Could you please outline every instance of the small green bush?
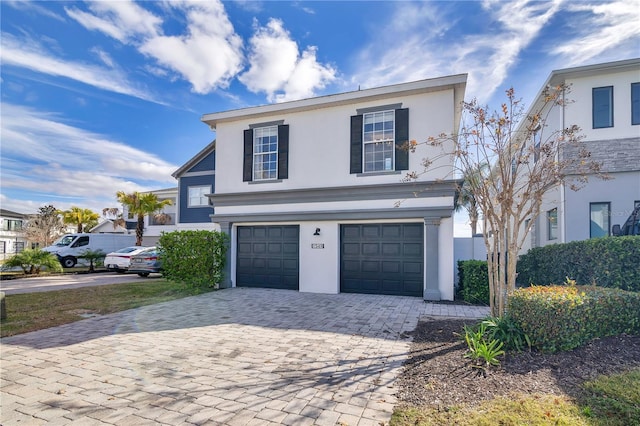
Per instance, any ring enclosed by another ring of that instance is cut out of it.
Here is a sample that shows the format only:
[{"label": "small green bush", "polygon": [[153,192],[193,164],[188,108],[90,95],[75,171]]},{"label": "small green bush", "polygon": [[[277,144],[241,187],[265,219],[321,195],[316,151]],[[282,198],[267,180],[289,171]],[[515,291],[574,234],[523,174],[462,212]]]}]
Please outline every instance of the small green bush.
[{"label": "small green bush", "polygon": [[533,248],[519,258],[517,266],[518,275],[517,280],[518,284],[524,286],[534,283],[538,285],[546,285],[562,283],[568,277],[582,284],[595,284],[600,287],[617,288],[630,291],[640,291],[640,236],[625,236],[597,238],[561,244],[554,244],[543,247]]},{"label": "small green bush", "polygon": [[228,236],[222,232],[202,230],[198,231],[178,231],[167,233],[163,233],[159,240],[159,244],[161,255],[163,274],[169,280],[182,283],[188,287],[214,287],[222,281],[228,242]]},{"label": "small green bush", "polygon": [[545,352],[554,352],[573,349],[595,338],[623,334],[640,334],[640,294],[616,289],[610,289],[592,286],[534,286],[527,288],[518,289],[508,297],[507,310],[512,319],[518,323],[522,330],[529,338],[533,347]]},{"label": "small green bush", "polygon": [[472,260],[465,260],[463,261],[458,261],[459,283],[460,288],[459,292],[463,300],[470,303],[489,305],[489,292],[488,269],[486,261]]},{"label": "small green bush", "polygon": [[4,266],[7,267],[20,267],[25,274],[39,274],[42,270],[44,268],[52,272],[62,272],[63,270],[58,259],[55,255],[37,248],[35,249],[27,249],[13,256],[5,261]]}]

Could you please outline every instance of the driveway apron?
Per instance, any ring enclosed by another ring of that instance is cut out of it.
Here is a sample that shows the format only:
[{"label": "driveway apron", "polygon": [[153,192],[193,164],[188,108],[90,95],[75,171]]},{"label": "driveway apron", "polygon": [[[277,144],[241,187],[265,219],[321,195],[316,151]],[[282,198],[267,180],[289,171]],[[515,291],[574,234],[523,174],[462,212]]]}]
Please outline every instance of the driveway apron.
[{"label": "driveway apron", "polygon": [[394,382],[408,353],[411,333],[421,316],[442,314],[481,317],[487,313],[483,308],[470,309],[425,303],[420,298],[353,294],[313,294],[282,290],[234,288],[84,320],[63,326],[1,339],[1,380],[0,421],[4,426],[49,424],[60,425],[204,425],[379,425],[389,422],[395,401]]}]

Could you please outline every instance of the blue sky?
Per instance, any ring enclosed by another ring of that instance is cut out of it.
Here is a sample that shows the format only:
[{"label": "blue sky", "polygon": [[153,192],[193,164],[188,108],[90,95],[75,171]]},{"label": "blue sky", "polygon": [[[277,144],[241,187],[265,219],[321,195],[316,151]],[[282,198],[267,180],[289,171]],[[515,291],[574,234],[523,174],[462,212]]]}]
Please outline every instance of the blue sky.
[{"label": "blue sky", "polygon": [[468,72],[467,99],[475,98],[497,109],[505,89],[512,86],[527,105],[553,69],[640,57],[640,0],[602,2],[588,1],[351,1],[154,1],[36,2],[1,0],[1,161],[0,204],[2,208],[29,214],[49,203],[60,209],[78,206],[100,212],[106,207],[117,207],[114,193],[169,188],[177,185],[171,174],[216,137],[199,118],[207,113]]}]

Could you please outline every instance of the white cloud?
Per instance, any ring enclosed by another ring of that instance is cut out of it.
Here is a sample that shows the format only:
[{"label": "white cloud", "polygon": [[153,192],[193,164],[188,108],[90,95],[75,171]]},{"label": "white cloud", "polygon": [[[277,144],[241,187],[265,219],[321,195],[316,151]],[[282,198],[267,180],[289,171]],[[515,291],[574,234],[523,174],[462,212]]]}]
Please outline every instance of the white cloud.
[{"label": "white cloud", "polygon": [[40,5],[38,2],[25,0],[4,0],[3,3],[12,7],[16,9],[32,12],[63,22],[65,21],[64,17],[63,17]]},{"label": "white cloud", "polygon": [[146,152],[82,129],[65,124],[54,114],[11,104],[2,104],[2,192],[14,191],[23,194],[36,194],[29,199],[41,198],[54,199],[97,200],[104,204],[113,200],[117,191],[144,191],[177,184],[170,174],[178,168],[160,159],[152,153]]},{"label": "white cloud", "polygon": [[156,34],[162,21],[157,17],[132,1],[88,2],[89,9],[94,13],[90,13],[71,7],[64,8],[68,15],[89,30],[94,30],[99,31],[112,37],[123,43],[139,35],[148,36]]},{"label": "white cloud", "polygon": [[230,81],[242,68],[242,40],[234,31],[233,27],[227,16],[223,6],[220,2],[171,2],[170,5],[185,12],[187,19],[186,35],[173,36],[159,35],[148,38],[140,45],[139,49],[143,54],[153,57],[160,65],[178,73],[191,83],[194,92],[204,94],[221,87],[226,88]]},{"label": "white cloud", "polygon": [[300,57],[297,43],[293,40],[288,32],[284,29],[282,21],[272,18],[265,27],[256,27],[255,33],[250,42],[250,51],[248,60],[251,65],[249,70],[240,76],[239,80],[253,92],[266,92],[269,101],[283,101],[313,96],[315,89],[323,87],[335,79],[336,70],[330,66],[321,64],[316,59],[316,48],[312,46],[307,48]]},{"label": "white cloud", "polygon": [[467,96],[489,98],[503,82],[523,50],[530,44],[559,9],[561,0],[549,2],[530,2],[526,1],[504,2],[494,0],[483,3],[487,18],[492,20],[493,33],[458,35],[460,31],[454,19],[448,15],[446,9],[438,10],[438,3],[429,2],[416,4],[399,2],[394,16],[390,17],[388,27],[379,29],[376,33],[381,35],[382,39],[376,39],[358,55],[359,67],[352,81],[353,85],[360,84],[369,87],[460,73],[469,73]]},{"label": "white cloud", "polygon": [[107,69],[94,65],[76,61],[70,61],[55,57],[48,52],[39,45],[29,40],[20,40],[7,33],[2,33],[1,43],[2,47],[1,56],[3,66],[17,66],[48,75],[68,78],[100,89],[135,97],[152,102],[161,103],[148,93],[132,84],[123,73],[114,69]]},{"label": "white cloud", "polygon": [[587,12],[587,18],[576,25],[577,35],[554,49],[552,53],[568,58],[568,66],[579,65],[597,56],[608,53],[615,49],[619,51],[625,44],[628,52],[623,57],[637,57],[640,50],[640,43],[637,39],[640,35],[640,3],[636,0],[632,1],[624,0],[604,3],[600,2],[594,3],[572,3],[568,6],[568,10],[577,14]]}]

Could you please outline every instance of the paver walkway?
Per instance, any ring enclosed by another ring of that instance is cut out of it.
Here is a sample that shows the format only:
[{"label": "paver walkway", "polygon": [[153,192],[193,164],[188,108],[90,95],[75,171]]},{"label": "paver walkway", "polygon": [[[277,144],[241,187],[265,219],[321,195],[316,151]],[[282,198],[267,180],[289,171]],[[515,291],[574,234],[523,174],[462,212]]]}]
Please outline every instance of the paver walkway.
[{"label": "paver walkway", "polygon": [[377,425],[388,422],[395,402],[394,382],[407,355],[410,339],[406,334],[414,329],[420,316],[433,315],[483,317],[488,309],[424,303],[420,298],[349,294],[327,295],[281,290],[234,288],[89,319],[58,327],[1,339],[1,377],[0,424],[5,425],[188,425],[192,424],[231,425]]}]

